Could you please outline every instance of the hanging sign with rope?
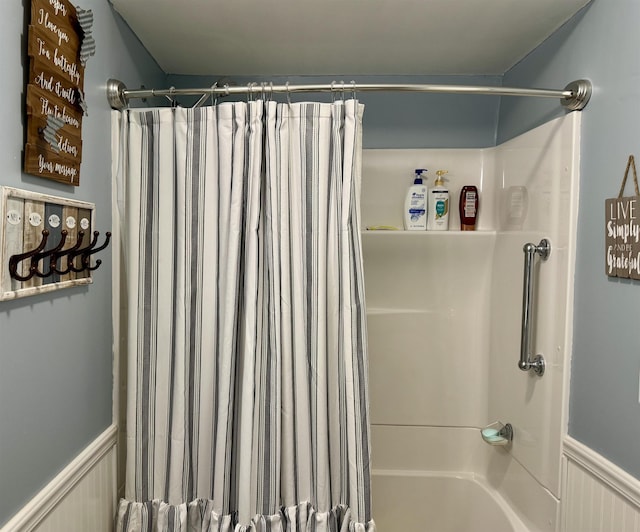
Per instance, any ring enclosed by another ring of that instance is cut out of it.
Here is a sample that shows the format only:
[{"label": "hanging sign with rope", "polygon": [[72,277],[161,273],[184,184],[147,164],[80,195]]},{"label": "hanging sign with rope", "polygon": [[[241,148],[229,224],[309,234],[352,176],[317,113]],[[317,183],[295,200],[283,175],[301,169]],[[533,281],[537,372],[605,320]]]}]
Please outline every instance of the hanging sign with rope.
[{"label": "hanging sign with rope", "polygon": [[[605,200],[605,237],[606,257],[605,264],[606,274],[611,277],[640,279],[640,195],[634,157],[630,154],[618,197]],[[628,175],[632,170],[635,196],[623,197]]]}]

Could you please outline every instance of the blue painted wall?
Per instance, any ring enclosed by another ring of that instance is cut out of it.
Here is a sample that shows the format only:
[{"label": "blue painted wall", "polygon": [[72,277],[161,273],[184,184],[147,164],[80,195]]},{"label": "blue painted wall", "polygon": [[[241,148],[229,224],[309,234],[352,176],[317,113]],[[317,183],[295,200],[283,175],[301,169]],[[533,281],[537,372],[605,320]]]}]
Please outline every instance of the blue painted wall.
[{"label": "blue painted wall", "polygon": [[[88,287],[67,289],[49,294],[0,303],[0,527],[112,423],[112,351],[110,250],[101,253],[103,264],[94,274],[94,284]],[[135,87],[143,83],[148,86],[165,85],[166,78],[127,27],[114,14],[105,0],[81,0],[81,7],[94,10],[96,55],[87,63],[85,89],[90,114],[83,121],[83,157],[81,169],[81,187],[71,187],[21,173],[25,126],[24,99],[29,62],[26,56],[26,23],[29,19],[30,0],[4,2],[0,26],[0,91],[3,101],[2,126],[0,130],[0,184],[93,202],[96,206],[97,228],[102,231],[109,230],[111,224],[110,113],[105,97],[105,83],[108,76],[119,77]]]},{"label": "blue painted wall", "polygon": [[[363,92],[356,95],[365,106],[363,137],[363,147],[370,148],[477,148],[495,145],[500,98],[495,96],[475,96],[439,94]],[[448,84],[500,86],[501,76],[358,76],[354,79],[358,83],[431,84]],[[347,88],[346,97],[351,97],[351,92],[348,88],[353,77],[347,75],[332,77],[275,77],[271,78],[251,77],[234,77],[232,81],[239,85],[244,85],[250,82],[271,82],[284,85],[288,81],[292,84],[331,84],[335,79],[337,87],[343,80]],[[169,84],[178,88],[209,87],[223,76],[180,76],[170,75]],[[292,94],[291,101],[321,100],[331,101],[330,94],[313,93],[309,94]],[[277,101],[286,101],[286,95],[276,95]]]},{"label": "blue painted wall", "polygon": [[[640,18],[640,3],[636,0],[596,0],[504,76],[504,85],[561,87],[572,79],[589,78],[594,84],[594,96],[583,113],[582,128],[581,183],[575,291],[574,340],[572,367],[569,430],[570,435],[597,451],[636,477],[640,479],[640,456],[637,443],[640,439],[639,375],[640,371],[640,282],[609,279],[605,274],[604,209],[605,199],[617,196],[629,153],[640,157],[640,75],[638,22]],[[504,98],[501,107],[498,137],[500,142],[555,115],[552,103],[528,101],[509,102]],[[632,196],[633,188],[629,183],[627,193]]]}]

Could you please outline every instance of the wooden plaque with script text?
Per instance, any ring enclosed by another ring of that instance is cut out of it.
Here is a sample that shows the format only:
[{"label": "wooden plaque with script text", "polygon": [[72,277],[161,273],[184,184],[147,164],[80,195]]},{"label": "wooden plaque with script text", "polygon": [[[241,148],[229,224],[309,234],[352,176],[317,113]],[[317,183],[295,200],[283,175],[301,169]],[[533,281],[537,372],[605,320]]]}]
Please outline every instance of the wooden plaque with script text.
[{"label": "wooden plaque with script text", "polygon": [[[78,22],[76,8],[67,0],[31,0],[31,22],[28,35],[28,54],[30,58],[29,80],[26,93],[27,131],[24,158],[24,172],[71,185],[79,185],[82,150],[82,138],[81,131],[83,112],[80,102],[84,80],[84,68],[79,61],[83,32]],[[44,132],[49,116],[57,118],[62,126],[53,130],[53,139],[46,140]]]}]

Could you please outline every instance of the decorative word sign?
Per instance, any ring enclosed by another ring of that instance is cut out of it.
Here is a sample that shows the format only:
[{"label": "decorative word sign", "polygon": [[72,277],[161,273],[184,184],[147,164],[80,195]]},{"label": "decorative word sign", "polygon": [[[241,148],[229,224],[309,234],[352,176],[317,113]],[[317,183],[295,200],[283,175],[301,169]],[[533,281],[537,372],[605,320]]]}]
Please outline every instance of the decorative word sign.
[{"label": "decorative word sign", "polygon": [[[640,196],[634,158],[632,154],[629,159],[620,191],[618,197],[605,200],[605,214],[606,220],[605,231],[606,253],[605,268],[608,276],[622,278],[640,279]],[[627,177],[630,169],[632,169],[636,196],[623,197]]]},{"label": "decorative word sign", "polygon": [[[28,54],[30,58],[29,80],[26,93],[27,127],[27,140],[25,148],[24,171],[30,174],[55,180],[66,184],[79,185],[82,150],[82,138],[81,134],[82,118],[86,108],[83,95],[84,66],[87,56],[93,53],[94,43],[91,34],[92,16],[90,11],[77,10],[68,0],[32,0],[28,40]],[[87,53],[87,40],[91,49]]]}]

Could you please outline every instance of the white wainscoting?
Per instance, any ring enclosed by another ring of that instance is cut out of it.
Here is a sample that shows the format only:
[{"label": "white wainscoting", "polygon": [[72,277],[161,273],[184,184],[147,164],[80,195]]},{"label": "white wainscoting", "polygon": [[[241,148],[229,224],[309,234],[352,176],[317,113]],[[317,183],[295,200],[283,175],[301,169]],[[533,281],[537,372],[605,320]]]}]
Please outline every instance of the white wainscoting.
[{"label": "white wainscoting", "polygon": [[561,527],[561,532],[640,532],[640,481],[627,473],[591,449],[568,436],[564,442],[565,467]]},{"label": "white wainscoting", "polygon": [[0,532],[112,532],[116,500],[116,447],[117,427],[112,425],[96,439],[27,504],[2,528]]}]

